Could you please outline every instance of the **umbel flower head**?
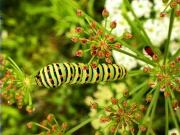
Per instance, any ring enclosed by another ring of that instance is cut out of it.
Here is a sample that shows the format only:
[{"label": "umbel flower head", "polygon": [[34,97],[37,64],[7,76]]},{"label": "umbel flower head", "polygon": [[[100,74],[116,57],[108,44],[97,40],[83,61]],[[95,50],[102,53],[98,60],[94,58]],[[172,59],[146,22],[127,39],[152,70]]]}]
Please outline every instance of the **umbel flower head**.
[{"label": "umbel flower head", "polygon": [[42,122],[40,123],[32,122],[28,122],[27,124],[27,128],[32,129],[37,126],[38,128],[39,126],[42,131],[38,134],[41,135],[64,135],[66,130],[67,130],[68,126],[66,122],[65,124],[65,122],[60,125],[59,124],[56,119],[54,115],[52,114],[48,114],[46,118],[47,119],[42,120]]},{"label": "umbel flower head", "polygon": [[22,109],[24,105],[25,106],[28,113],[32,113],[34,109],[32,105],[32,102],[30,92],[32,89],[33,84],[31,78],[24,75],[24,74],[16,64],[11,58],[6,59],[5,56],[1,55],[0,54],[1,69],[3,74],[1,78],[0,77],[1,98],[3,99],[3,103],[8,103],[6,104],[11,105],[16,104],[19,109]]},{"label": "umbel flower head", "polygon": [[[79,42],[82,46],[82,48],[86,48],[87,49],[78,50],[75,54],[76,56],[81,57],[87,53],[89,53],[91,57],[89,64],[98,64],[99,62],[99,60],[103,60],[107,63],[111,64],[112,62],[112,49],[115,48],[117,49],[121,48],[121,44],[118,43],[116,39],[117,38],[116,36],[112,34],[112,30],[116,28],[116,21],[112,20],[108,27],[107,24],[107,18],[109,15],[109,13],[107,9],[104,9],[102,12],[102,16],[103,16],[105,20],[104,27],[100,26],[96,21],[91,21],[92,19],[88,17],[85,13],[83,13],[79,10],[77,10],[77,15],[84,18],[88,23],[88,26],[80,27],[76,27],[74,31],[74,35],[71,40],[76,43]],[[132,35],[130,33],[126,32],[123,36],[124,39],[128,39],[132,38]],[[107,27],[111,29],[107,31]]]},{"label": "umbel flower head", "polygon": [[111,104],[113,104],[104,108],[105,112],[106,112],[105,115],[100,118],[100,122],[104,123],[108,123],[110,126],[110,128],[111,132],[115,133],[116,132],[121,132],[122,134],[126,132],[129,132],[134,133],[137,126],[138,125],[140,125],[141,120],[143,116],[143,111],[145,111],[144,107],[145,106],[141,105],[127,101],[127,100],[122,98],[122,99],[111,98]]}]

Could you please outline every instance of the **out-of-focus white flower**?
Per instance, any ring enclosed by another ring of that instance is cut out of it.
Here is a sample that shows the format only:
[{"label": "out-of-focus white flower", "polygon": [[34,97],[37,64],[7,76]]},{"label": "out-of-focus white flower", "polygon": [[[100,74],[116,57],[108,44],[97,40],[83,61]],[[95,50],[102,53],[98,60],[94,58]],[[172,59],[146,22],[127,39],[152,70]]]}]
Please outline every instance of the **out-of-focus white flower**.
[{"label": "out-of-focus white flower", "polygon": [[173,27],[171,40],[179,39],[180,41],[180,18],[176,17],[174,21]]},{"label": "out-of-focus white flower", "polygon": [[105,5],[106,9],[109,11],[110,15],[115,13],[119,12],[120,7],[123,0],[106,0]]},{"label": "out-of-focus white flower", "polygon": [[157,16],[161,15],[160,14],[164,9],[166,5],[166,3],[165,5],[162,1],[158,0],[154,0],[154,4],[153,9],[155,11]]},{"label": "out-of-focus white flower", "polygon": [[112,21],[116,21],[117,25],[115,29],[113,29],[112,33],[118,36],[122,36],[124,32],[130,32],[130,30],[131,32],[130,27],[127,22],[121,14],[120,12],[118,13],[113,15],[108,18],[108,20],[111,20],[108,22]]},{"label": "out-of-focus white flower", "polygon": [[169,130],[168,135],[173,135],[174,132],[176,135],[180,135],[180,134],[177,129],[174,128],[174,129]]},{"label": "out-of-focus white flower", "polygon": [[[114,59],[116,63],[116,64],[123,65],[128,69],[126,70],[129,70],[135,68],[137,65],[137,60],[134,58],[120,52],[113,50],[112,52]],[[130,53],[134,54],[135,53],[130,50],[130,49],[123,47],[122,48],[122,49]]]},{"label": "out-of-focus white flower", "polygon": [[167,37],[168,27],[169,19],[166,17],[159,19],[148,19],[144,24],[144,28],[151,40],[153,44],[153,45],[158,46],[160,46]]},{"label": "out-of-focus white flower", "polygon": [[133,9],[138,17],[143,17],[143,16],[147,18],[150,16],[151,10],[153,4],[148,0],[133,0],[131,4]]},{"label": "out-of-focus white flower", "polygon": [[103,86],[99,85],[98,88],[98,92],[97,90],[94,94],[94,96],[96,100],[95,101],[98,105],[103,106],[107,104],[107,100],[108,102],[111,98],[112,96],[113,98],[113,93],[112,92],[109,88],[108,86]]},{"label": "out-of-focus white flower", "polygon": [[180,42],[179,42],[174,41],[170,43],[169,50],[172,55],[174,55],[177,51],[178,50],[180,49]]}]

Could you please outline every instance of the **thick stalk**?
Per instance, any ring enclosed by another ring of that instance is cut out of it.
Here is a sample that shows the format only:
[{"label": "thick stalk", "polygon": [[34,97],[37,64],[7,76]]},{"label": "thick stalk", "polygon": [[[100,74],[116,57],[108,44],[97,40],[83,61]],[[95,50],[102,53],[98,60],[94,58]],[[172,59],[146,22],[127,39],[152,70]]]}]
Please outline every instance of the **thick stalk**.
[{"label": "thick stalk", "polygon": [[164,63],[165,65],[166,61],[168,55],[170,40],[172,32],[173,25],[175,13],[175,10],[173,9],[172,8],[171,13],[169,25],[168,35],[167,40],[165,46],[165,51],[163,64]]},{"label": "thick stalk", "polygon": [[168,107],[168,102],[166,96],[165,98],[165,135],[168,135],[169,126],[168,123],[169,125],[169,120]]}]

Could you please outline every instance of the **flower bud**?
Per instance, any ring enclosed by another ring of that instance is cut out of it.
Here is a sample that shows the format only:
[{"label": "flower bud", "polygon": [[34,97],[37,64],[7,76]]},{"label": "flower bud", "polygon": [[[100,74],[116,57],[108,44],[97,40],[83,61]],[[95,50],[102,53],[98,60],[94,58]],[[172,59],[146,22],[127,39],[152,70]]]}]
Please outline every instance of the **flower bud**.
[{"label": "flower bud", "polygon": [[82,57],[83,53],[83,51],[81,50],[79,50],[74,54],[78,57]]},{"label": "flower bud", "polygon": [[107,117],[104,116],[100,118],[100,122],[105,123],[105,122],[109,122],[111,120]]},{"label": "flower bud", "polygon": [[115,22],[117,21],[112,21],[110,24],[110,28],[112,29],[116,28],[117,23]]},{"label": "flower bud", "polygon": [[48,114],[47,118],[46,119],[50,122],[51,122],[54,116],[53,114]]},{"label": "flower bud", "polygon": [[107,17],[109,16],[109,13],[107,9],[105,9],[107,8],[103,9],[102,14],[102,16],[106,18]]},{"label": "flower bud", "polygon": [[31,122],[29,122],[26,124],[29,129],[31,129],[33,125],[33,123]]},{"label": "flower bud", "polygon": [[174,110],[177,110],[179,108],[179,104],[178,100],[173,100],[172,102],[172,106]]},{"label": "flower bud", "polygon": [[160,17],[165,17],[166,15],[166,13],[165,12],[161,12],[160,15]]},{"label": "flower bud", "polygon": [[111,99],[111,103],[115,105],[118,104],[118,100],[117,99],[112,97]]},{"label": "flower bud", "polygon": [[180,10],[176,10],[175,13],[178,18],[180,15]]},{"label": "flower bud", "polygon": [[172,1],[171,3],[170,1],[170,6],[171,8],[175,8],[177,6],[177,2],[176,1]]},{"label": "flower bud", "polygon": [[82,16],[82,12],[79,8],[76,12],[77,17],[78,16]]},{"label": "flower bud", "polygon": [[77,43],[78,42],[78,38],[76,37],[72,37],[71,40],[72,42]]}]

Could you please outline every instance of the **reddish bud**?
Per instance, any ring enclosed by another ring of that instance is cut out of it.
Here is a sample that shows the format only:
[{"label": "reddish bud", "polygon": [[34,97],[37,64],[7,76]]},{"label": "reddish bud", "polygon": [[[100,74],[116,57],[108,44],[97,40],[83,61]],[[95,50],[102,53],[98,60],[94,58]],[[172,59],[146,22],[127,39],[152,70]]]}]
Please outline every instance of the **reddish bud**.
[{"label": "reddish bud", "polygon": [[180,0],[176,0],[177,4],[180,4]]},{"label": "reddish bud", "polygon": [[115,105],[119,102],[118,101],[117,99],[112,97],[111,99],[111,103]]},{"label": "reddish bud", "polygon": [[174,110],[177,110],[179,108],[179,104],[178,100],[173,100],[172,102],[172,106]]},{"label": "reddish bud", "polygon": [[105,8],[104,10],[103,8],[102,15],[102,16],[106,18],[107,17],[109,16],[109,11]]},{"label": "reddish bud", "polygon": [[109,118],[104,116],[105,117],[101,117],[100,120],[100,122],[105,123],[105,122],[109,122],[111,120]]},{"label": "reddish bud", "polygon": [[180,60],[180,56],[176,58],[176,62],[178,62],[179,64]]},{"label": "reddish bud", "polygon": [[46,119],[50,122],[51,122],[54,116],[53,114],[48,114],[47,118]]},{"label": "reddish bud", "polygon": [[98,29],[97,31],[97,35],[102,35],[103,32],[102,29]]},{"label": "reddish bud", "polygon": [[115,22],[117,21],[112,21],[110,24],[110,28],[112,29],[116,28],[117,23]]},{"label": "reddish bud", "polygon": [[92,103],[91,101],[91,109],[97,109],[98,104],[95,102]]},{"label": "reddish bud", "polygon": [[172,68],[175,67],[176,64],[173,60],[170,64],[171,69]]},{"label": "reddish bud", "polygon": [[177,18],[178,17],[180,16],[180,10],[176,10],[175,15],[176,13]]},{"label": "reddish bud", "polygon": [[150,71],[150,68],[148,67],[144,67],[143,70],[146,74],[147,73]]},{"label": "reddish bud", "polygon": [[94,21],[93,22],[92,21],[90,25],[91,27],[92,28],[96,28],[97,23]]},{"label": "reddish bud", "polygon": [[82,12],[79,8],[76,12],[77,16],[82,16]]},{"label": "reddish bud", "polygon": [[92,63],[91,66],[94,70],[95,69],[97,68],[97,64],[96,63]]},{"label": "reddish bud", "polygon": [[169,97],[170,96],[170,92],[166,91],[165,90],[164,95],[165,97]]},{"label": "reddish bud", "polygon": [[154,53],[153,57],[152,57],[154,61],[157,61],[158,60],[158,56],[155,54]]},{"label": "reddish bud", "polygon": [[57,129],[57,125],[52,125],[51,128],[51,129],[54,133]]},{"label": "reddish bud", "polygon": [[88,40],[85,38],[81,38],[80,40],[81,44],[86,44]]},{"label": "reddish bud", "polygon": [[127,105],[127,101],[124,101],[123,103],[123,107],[127,107],[128,103]]},{"label": "reddish bud", "polygon": [[111,58],[106,58],[105,60],[108,64],[112,64],[112,62]]},{"label": "reddish bud", "polygon": [[33,111],[33,107],[28,105],[26,108],[26,110],[30,115]]},{"label": "reddish bud", "polygon": [[161,12],[160,15],[160,17],[165,17],[166,15],[166,13],[165,12]]},{"label": "reddish bud", "polygon": [[97,50],[92,50],[91,53],[92,56],[96,56],[97,54]]},{"label": "reddish bud", "polygon": [[111,130],[112,133],[115,133],[116,129],[116,127],[112,127]]},{"label": "reddish bud", "polygon": [[175,8],[177,6],[177,2],[176,1],[172,1],[171,3],[170,1],[170,6],[171,8]]},{"label": "reddish bud", "polygon": [[63,122],[65,123],[62,123],[61,127],[63,130],[67,129],[68,126],[67,123]]},{"label": "reddish bud", "polygon": [[120,43],[116,43],[115,45],[115,49],[116,48],[118,49],[122,47]]},{"label": "reddish bud", "polygon": [[29,129],[31,129],[33,125],[33,123],[31,122],[29,122],[26,124]]},{"label": "reddish bud", "polygon": [[114,42],[114,38],[115,40],[114,36],[109,36],[108,39],[109,42]]},{"label": "reddish bud", "polygon": [[131,39],[133,36],[131,33],[127,32],[126,31],[123,35],[123,38],[126,39]]},{"label": "reddish bud", "polygon": [[81,27],[76,27],[75,30],[75,32],[80,33],[83,31]]},{"label": "reddish bud", "polygon": [[108,52],[105,52],[105,57],[107,58],[111,57],[112,53],[110,51],[106,51]]},{"label": "reddish bud", "polygon": [[83,70],[87,70],[88,68],[86,65],[82,67]]},{"label": "reddish bud", "polygon": [[71,40],[72,42],[77,43],[78,42],[78,38],[76,37],[72,37]]},{"label": "reddish bud", "polygon": [[140,105],[139,107],[140,111],[145,112],[146,108],[144,105]]},{"label": "reddish bud", "polygon": [[104,52],[102,51],[98,51],[97,55],[99,58],[103,58],[104,56]]},{"label": "reddish bud", "polygon": [[96,50],[97,49],[96,45],[92,45],[91,48],[92,50]]},{"label": "reddish bud", "polygon": [[79,50],[74,54],[78,57],[82,57],[83,53],[83,51],[81,50]]}]

